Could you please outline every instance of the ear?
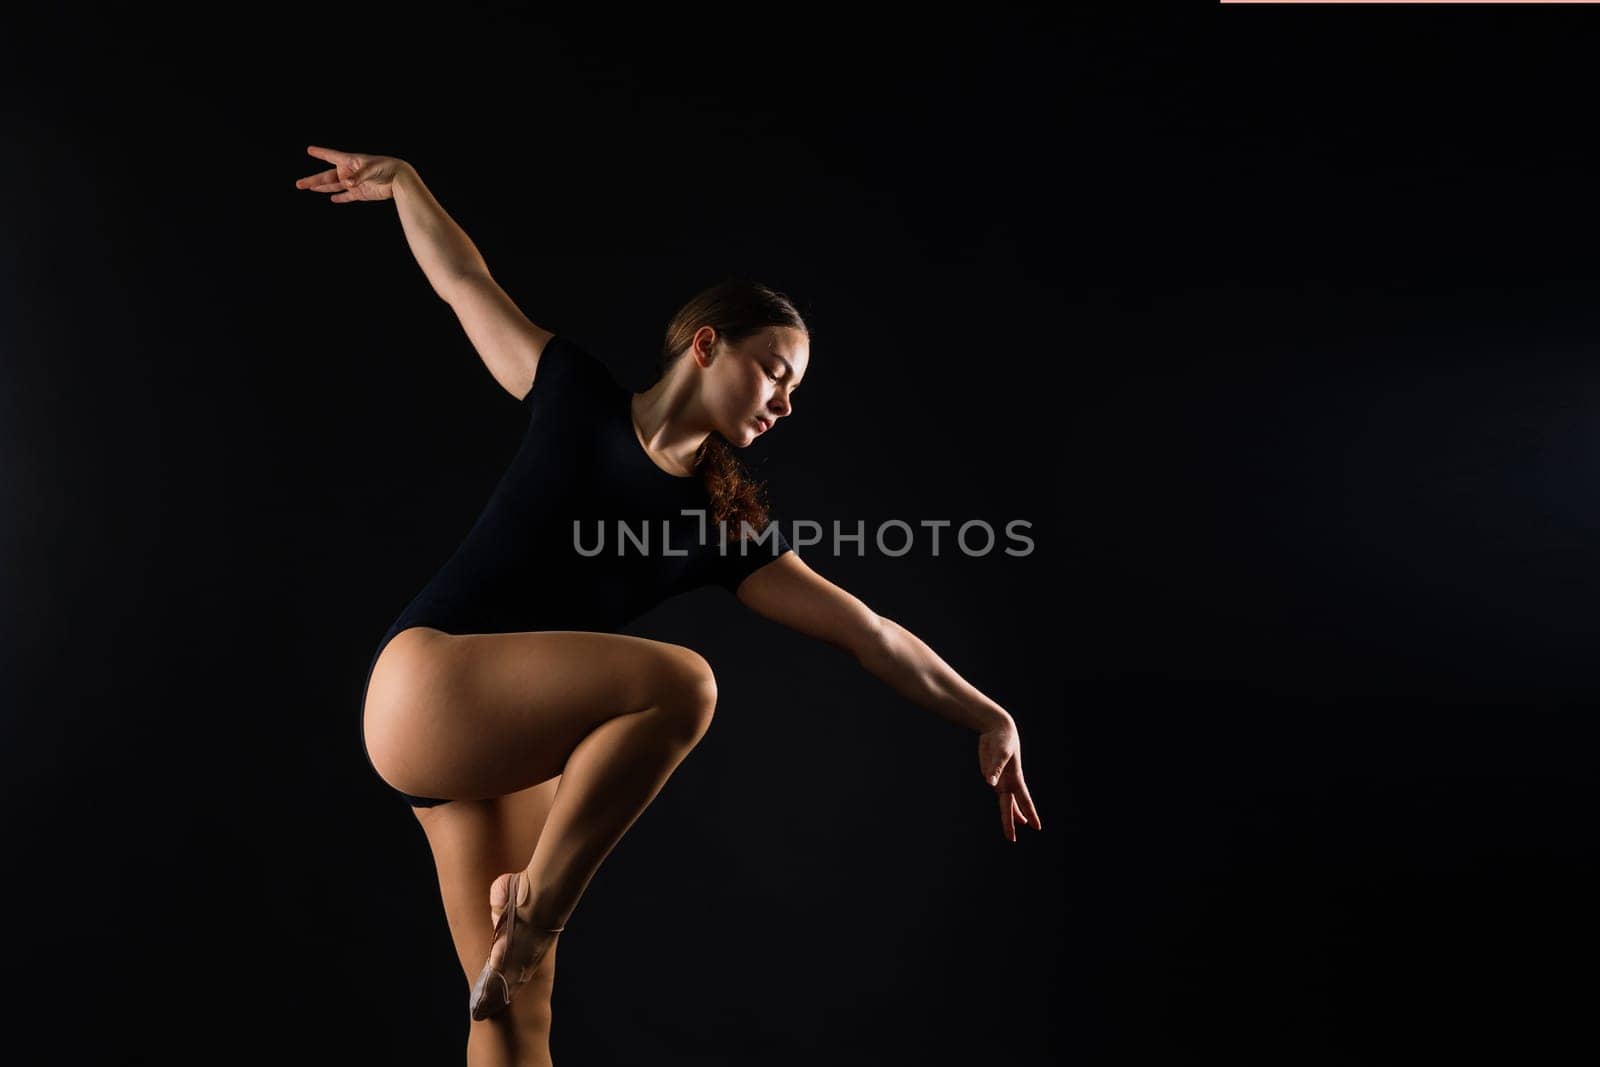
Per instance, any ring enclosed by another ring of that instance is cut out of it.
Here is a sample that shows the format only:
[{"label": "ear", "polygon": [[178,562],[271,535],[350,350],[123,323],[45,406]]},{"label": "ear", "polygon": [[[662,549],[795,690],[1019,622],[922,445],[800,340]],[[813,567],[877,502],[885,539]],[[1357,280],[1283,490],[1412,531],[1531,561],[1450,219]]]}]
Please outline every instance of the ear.
[{"label": "ear", "polygon": [[714,328],[710,326],[702,326],[695,334],[692,339],[689,351],[691,356],[702,367],[708,366],[713,360],[718,341],[718,337]]}]

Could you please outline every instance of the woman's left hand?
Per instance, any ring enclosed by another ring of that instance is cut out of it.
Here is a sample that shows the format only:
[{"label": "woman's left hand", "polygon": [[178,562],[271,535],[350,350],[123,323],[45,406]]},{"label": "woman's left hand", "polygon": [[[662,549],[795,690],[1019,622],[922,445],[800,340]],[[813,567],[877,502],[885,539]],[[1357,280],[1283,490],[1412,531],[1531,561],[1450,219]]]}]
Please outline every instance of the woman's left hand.
[{"label": "woman's left hand", "polygon": [[389,156],[350,153],[314,145],[307,147],[308,154],[334,164],[334,168],[295,180],[295,187],[313,191],[334,193],[331,202],[380,201],[393,199],[395,182],[410,165],[403,160]]},{"label": "woman's left hand", "polygon": [[1014,722],[1008,718],[1004,724],[981,733],[979,739],[979,756],[980,770],[986,783],[995,789],[998,797],[1003,834],[1012,842],[1017,841],[1015,825],[1019,821],[1037,830],[1043,828],[1026,786],[1021,765],[1020,738]]}]

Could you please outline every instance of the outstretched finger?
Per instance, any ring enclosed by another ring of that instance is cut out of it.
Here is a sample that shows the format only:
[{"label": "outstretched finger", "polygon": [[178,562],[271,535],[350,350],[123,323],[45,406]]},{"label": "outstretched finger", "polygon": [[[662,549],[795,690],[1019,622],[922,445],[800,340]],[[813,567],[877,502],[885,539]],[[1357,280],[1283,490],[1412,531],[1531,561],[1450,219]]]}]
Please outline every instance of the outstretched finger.
[{"label": "outstretched finger", "polygon": [[1026,814],[1020,808],[1017,801],[1016,794],[1012,793],[1011,798],[1012,815],[1014,823],[1019,822],[1024,824],[1028,824],[1030,820]]},{"label": "outstretched finger", "polygon": [[1017,816],[1019,820],[1030,826],[1036,831],[1043,829],[1036,812],[1032,810],[1031,805],[1019,800],[1014,796],[1013,800],[1018,810]]},{"label": "outstretched finger", "polygon": [[349,154],[325,147],[310,144],[307,148],[308,154],[335,164],[343,162],[349,158]]},{"label": "outstretched finger", "polygon": [[998,795],[1000,807],[1002,830],[1004,836],[1012,842],[1016,842],[1016,833],[1013,818],[1013,805],[1010,793],[1003,792]]},{"label": "outstretched finger", "polygon": [[336,170],[327,170],[314,175],[305,176],[296,180],[295,184],[297,188],[308,188],[314,191],[326,191],[330,189],[340,187],[340,182]]},{"label": "outstretched finger", "polygon": [[1042,829],[1037,810],[1032,800],[1025,783],[1019,776],[1017,785],[1022,811],[1027,814],[1027,819],[1036,830]]}]

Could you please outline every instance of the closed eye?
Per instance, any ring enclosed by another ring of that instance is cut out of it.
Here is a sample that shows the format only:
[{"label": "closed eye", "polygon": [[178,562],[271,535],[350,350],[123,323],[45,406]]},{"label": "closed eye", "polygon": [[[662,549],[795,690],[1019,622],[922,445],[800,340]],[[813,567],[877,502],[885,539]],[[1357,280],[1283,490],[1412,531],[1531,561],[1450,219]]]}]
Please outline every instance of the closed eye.
[{"label": "closed eye", "polygon": [[[770,370],[766,372],[767,377],[772,381],[776,383],[788,379],[784,378],[780,378],[776,372]],[[791,392],[796,390],[792,388]]]}]

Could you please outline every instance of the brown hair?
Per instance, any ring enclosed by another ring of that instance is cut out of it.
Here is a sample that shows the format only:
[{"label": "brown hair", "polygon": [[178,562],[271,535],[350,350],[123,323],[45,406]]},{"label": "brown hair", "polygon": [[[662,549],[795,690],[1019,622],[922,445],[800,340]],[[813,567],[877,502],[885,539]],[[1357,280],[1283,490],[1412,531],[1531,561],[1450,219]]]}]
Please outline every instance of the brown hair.
[{"label": "brown hair", "polygon": [[[795,306],[786,295],[752,281],[730,278],[700,292],[678,310],[667,325],[657,372],[657,381],[687,351],[696,331],[703,326],[713,326],[721,340],[732,345],[770,326],[788,327],[810,333]],[[730,540],[742,539],[745,521],[758,533],[769,522],[764,487],[753,480],[726,440],[715,432],[708,434],[694,458],[694,467],[700,474],[711,501],[711,522],[726,521]]]}]

